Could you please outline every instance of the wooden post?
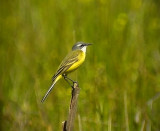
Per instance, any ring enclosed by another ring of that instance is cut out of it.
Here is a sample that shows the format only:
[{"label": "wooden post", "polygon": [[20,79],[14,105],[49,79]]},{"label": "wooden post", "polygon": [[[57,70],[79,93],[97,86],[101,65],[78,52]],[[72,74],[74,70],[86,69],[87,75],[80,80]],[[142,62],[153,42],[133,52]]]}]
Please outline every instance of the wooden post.
[{"label": "wooden post", "polygon": [[72,93],[70,105],[69,111],[68,120],[67,120],[63,122],[62,121],[62,125],[63,131],[72,131],[73,130],[73,126],[76,114],[77,107],[78,97],[80,90],[79,86],[78,88],[78,83],[74,83],[72,91]]}]

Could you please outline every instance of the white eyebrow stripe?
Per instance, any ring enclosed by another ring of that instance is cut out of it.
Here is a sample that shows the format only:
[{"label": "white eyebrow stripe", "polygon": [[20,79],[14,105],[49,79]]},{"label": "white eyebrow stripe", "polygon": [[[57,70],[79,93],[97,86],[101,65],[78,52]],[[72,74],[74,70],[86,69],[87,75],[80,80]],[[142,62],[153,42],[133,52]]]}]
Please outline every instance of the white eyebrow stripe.
[{"label": "white eyebrow stripe", "polygon": [[79,44],[76,46],[81,46],[83,44]]}]

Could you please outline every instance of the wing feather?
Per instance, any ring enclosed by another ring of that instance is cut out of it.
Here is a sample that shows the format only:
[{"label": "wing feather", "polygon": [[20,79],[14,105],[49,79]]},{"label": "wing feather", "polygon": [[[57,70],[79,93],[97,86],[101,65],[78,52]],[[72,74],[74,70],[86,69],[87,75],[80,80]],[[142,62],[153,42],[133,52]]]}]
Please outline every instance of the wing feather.
[{"label": "wing feather", "polygon": [[62,74],[71,67],[74,63],[78,61],[80,59],[78,57],[81,50],[75,50],[77,51],[73,51],[67,55],[61,63],[57,71],[52,78],[52,81],[54,81],[60,73],[61,74]]}]

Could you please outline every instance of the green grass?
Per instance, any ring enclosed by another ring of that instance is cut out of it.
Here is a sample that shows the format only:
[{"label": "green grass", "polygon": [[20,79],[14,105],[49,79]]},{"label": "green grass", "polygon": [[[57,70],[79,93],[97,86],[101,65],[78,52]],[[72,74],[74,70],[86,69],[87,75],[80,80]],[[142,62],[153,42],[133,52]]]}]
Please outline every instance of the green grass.
[{"label": "green grass", "polygon": [[79,97],[77,115],[75,123],[75,130],[84,131],[90,130],[95,131],[131,131],[140,130],[155,131],[160,130],[159,122],[160,118],[160,63],[160,11],[159,7],[160,3],[158,0],[139,0],[122,1],[110,0],[77,0],[73,1],[65,0],[48,0],[44,1],[34,0],[7,0],[9,1],[1,0],[0,5],[0,130],[7,131],[13,130],[36,131],[42,130],[53,131],[61,130],[63,121],[67,119],[71,89],[64,80],[60,80],[43,105],[40,101],[49,87],[51,82],[51,78],[64,56],[68,53],[75,42],[80,41],[94,43],[87,50],[87,57],[85,62],[81,68],[69,76],[78,81],[81,89]]}]

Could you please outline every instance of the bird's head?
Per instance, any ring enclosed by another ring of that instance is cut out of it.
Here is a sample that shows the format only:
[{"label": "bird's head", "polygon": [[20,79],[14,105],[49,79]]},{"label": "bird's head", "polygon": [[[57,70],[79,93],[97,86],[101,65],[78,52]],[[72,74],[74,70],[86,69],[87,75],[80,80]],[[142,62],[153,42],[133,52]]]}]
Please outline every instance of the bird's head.
[{"label": "bird's head", "polygon": [[87,46],[92,45],[91,43],[77,42],[72,48],[72,50],[82,50],[85,54]]}]

